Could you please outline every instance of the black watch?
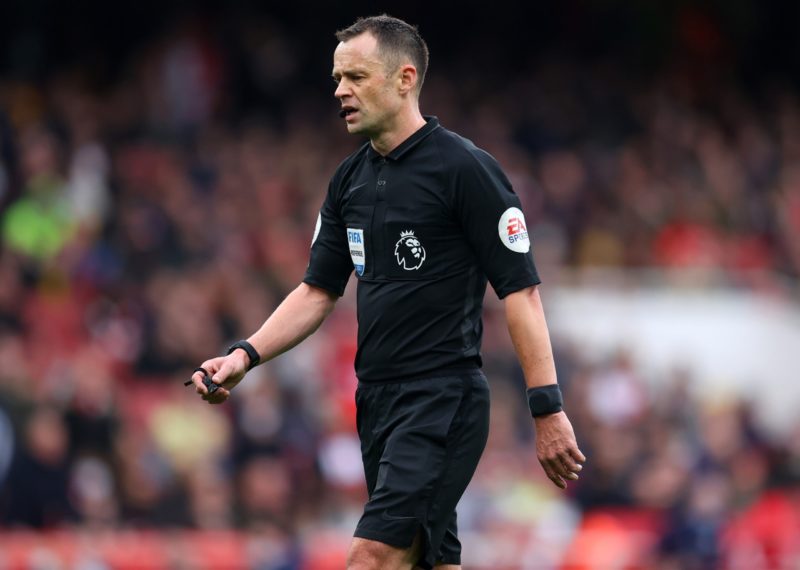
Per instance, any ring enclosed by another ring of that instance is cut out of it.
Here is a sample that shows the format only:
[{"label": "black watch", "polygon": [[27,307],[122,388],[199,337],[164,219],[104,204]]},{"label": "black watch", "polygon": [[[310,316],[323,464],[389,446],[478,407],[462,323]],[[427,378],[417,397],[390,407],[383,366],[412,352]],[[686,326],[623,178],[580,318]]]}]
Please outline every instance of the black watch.
[{"label": "black watch", "polygon": [[246,371],[249,371],[260,363],[260,356],[253,346],[246,340],[239,340],[231,345],[227,350],[227,356],[237,349],[241,349],[245,351],[249,358],[249,364]]}]

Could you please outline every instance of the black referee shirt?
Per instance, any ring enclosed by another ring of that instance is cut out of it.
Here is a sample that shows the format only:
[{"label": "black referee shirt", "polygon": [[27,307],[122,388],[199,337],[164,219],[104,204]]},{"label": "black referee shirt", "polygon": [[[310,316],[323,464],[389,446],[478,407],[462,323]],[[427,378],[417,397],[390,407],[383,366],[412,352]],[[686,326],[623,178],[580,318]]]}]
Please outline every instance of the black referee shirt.
[{"label": "black referee shirt", "polygon": [[482,303],[488,277],[499,298],[540,282],[530,250],[530,242],[519,200],[495,159],[468,140],[440,126],[436,117],[426,117],[426,124],[384,158],[368,142],[341,164],[332,178],[318,221],[304,282],[342,295],[351,272],[357,273],[358,347],[355,364],[357,377],[363,382],[407,379],[439,370],[481,366],[480,349],[482,333]]}]

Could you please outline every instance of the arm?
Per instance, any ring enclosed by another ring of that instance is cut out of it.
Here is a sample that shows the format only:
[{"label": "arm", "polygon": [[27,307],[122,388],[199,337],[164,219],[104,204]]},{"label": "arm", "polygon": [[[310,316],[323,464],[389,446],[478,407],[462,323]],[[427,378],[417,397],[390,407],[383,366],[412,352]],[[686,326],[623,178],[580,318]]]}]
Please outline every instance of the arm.
[{"label": "arm", "polygon": [[[549,334],[537,285],[509,294],[505,299],[505,312],[510,336],[523,371],[527,388],[533,388],[557,383],[556,374]],[[561,412],[535,417],[537,456],[548,477],[560,488],[566,488],[566,479],[576,480],[585,458],[578,448],[572,426],[565,413]]]},{"label": "arm", "polygon": [[[291,349],[317,330],[320,325],[333,309],[338,298],[335,294],[320,288],[301,283],[278,307],[262,326],[248,340],[260,354],[262,363],[268,361]],[[248,356],[242,351],[234,351],[239,353],[246,360]]]},{"label": "arm", "polygon": [[[247,339],[260,355],[260,362],[266,362],[291,349],[313,333],[331,312],[338,298],[335,294],[320,288],[301,283],[295,290],[291,292],[257,331]],[[206,360],[202,366],[221,387],[210,395],[202,382],[202,374],[196,371],[192,377],[197,392],[210,403],[217,404],[224,402],[230,395],[230,390],[242,380],[249,364],[249,358],[244,350],[234,350],[231,354]]]}]

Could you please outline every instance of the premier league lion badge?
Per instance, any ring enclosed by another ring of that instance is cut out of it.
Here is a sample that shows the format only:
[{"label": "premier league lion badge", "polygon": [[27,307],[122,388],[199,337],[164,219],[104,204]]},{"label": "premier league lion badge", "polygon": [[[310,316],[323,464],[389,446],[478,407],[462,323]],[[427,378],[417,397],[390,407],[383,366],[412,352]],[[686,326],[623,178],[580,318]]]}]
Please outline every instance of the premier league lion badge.
[{"label": "premier league lion badge", "polygon": [[395,256],[399,265],[406,270],[416,270],[420,268],[426,259],[426,254],[425,249],[418,238],[415,236],[414,231],[401,231],[400,238],[396,244],[395,249]]}]

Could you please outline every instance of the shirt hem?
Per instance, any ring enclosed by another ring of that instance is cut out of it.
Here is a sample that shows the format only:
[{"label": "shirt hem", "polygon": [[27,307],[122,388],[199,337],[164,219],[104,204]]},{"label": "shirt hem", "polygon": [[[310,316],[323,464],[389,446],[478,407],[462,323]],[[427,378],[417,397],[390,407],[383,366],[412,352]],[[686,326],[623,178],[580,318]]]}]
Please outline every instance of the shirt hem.
[{"label": "shirt hem", "polygon": [[389,378],[372,380],[358,377],[358,386],[371,386],[402,383],[432,379],[452,375],[455,373],[471,373],[481,371],[480,365],[476,362],[471,363],[467,362],[456,365],[437,368],[424,372],[416,374],[404,376],[397,376]]},{"label": "shirt hem", "polygon": [[306,275],[303,280],[303,283],[326,290],[339,296],[339,297],[343,297],[345,287],[338,287],[317,279],[312,276]]},{"label": "shirt hem", "polygon": [[526,280],[513,283],[504,287],[499,291],[495,290],[498,297],[501,300],[513,293],[523,290],[523,289],[541,284],[541,279],[534,277]]}]

